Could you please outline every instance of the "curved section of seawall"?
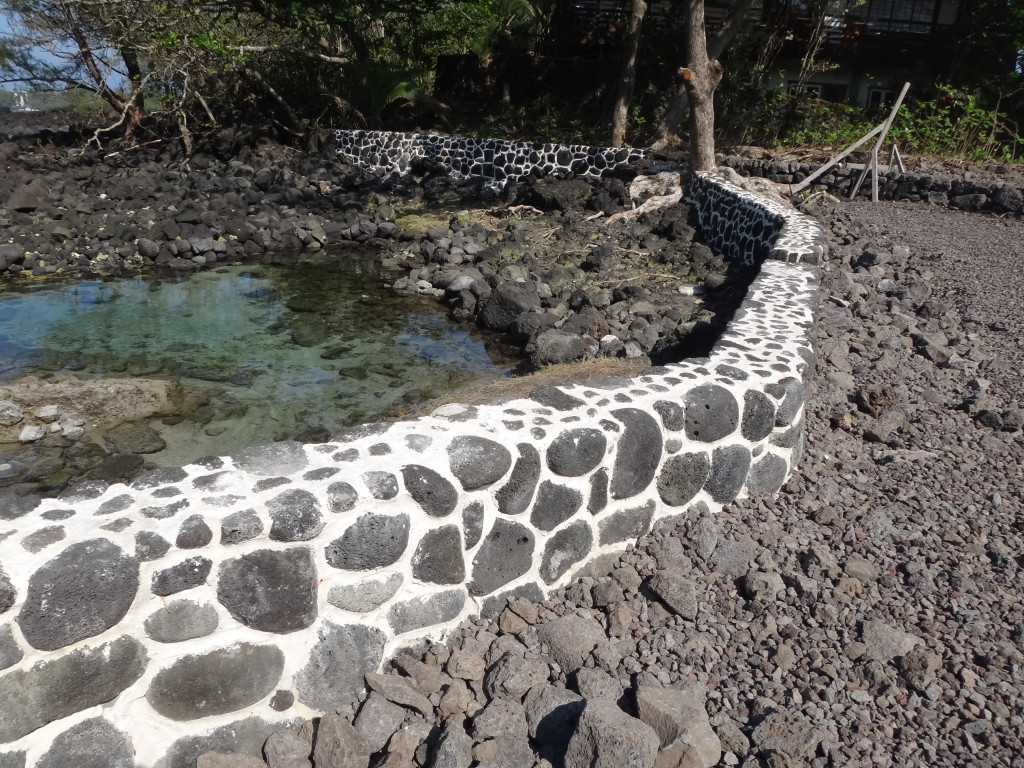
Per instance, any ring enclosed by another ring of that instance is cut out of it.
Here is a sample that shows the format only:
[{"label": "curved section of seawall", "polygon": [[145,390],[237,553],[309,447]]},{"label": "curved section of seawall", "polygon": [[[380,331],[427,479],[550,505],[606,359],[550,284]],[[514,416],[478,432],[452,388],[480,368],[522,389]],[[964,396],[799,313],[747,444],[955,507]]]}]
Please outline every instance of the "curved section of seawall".
[{"label": "curved section of seawall", "polygon": [[632,380],[596,380],[585,385],[535,390],[529,398],[478,407],[446,406],[425,419],[362,427],[339,442],[313,445],[282,443],[140,477],[129,485],[84,486],[0,523],[0,767],[64,765],[84,742],[101,751],[111,765],[186,766],[207,749],[256,752],[271,731],[324,711],[347,711],[358,702],[365,672],[375,671],[388,653],[422,638],[439,638],[471,614],[496,615],[510,594],[538,598],[569,581],[581,566],[647,532],[655,522],[703,506],[713,511],[739,497],[779,491],[802,452],[804,402],[815,362],[813,345],[819,272],[812,262],[821,256],[822,232],[813,221],[733,187],[714,175],[700,175],[690,189],[703,228],[740,258],[766,259],[733,321],[708,357],[652,369]]}]

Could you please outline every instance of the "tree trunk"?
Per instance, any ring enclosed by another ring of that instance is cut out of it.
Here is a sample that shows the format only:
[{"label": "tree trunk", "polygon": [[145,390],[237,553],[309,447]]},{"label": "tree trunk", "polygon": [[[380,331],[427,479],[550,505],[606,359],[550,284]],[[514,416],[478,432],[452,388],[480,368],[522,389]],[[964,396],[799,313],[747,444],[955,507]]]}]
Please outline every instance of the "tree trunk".
[{"label": "tree trunk", "polygon": [[665,113],[659,122],[656,139],[652,145],[652,149],[659,150],[677,145],[680,141],[677,131],[689,108],[689,98],[684,84],[681,81],[674,91]]},{"label": "tree trunk", "polygon": [[714,147],[714,92],[722,78],[723,70],[718,61],[709,58],[705,30],[704,0],[687,0],[687,36],[686,45],[688,66],[680,71],[690,102],[690,172],[713,170],[715,166]]},{"label": "tree trunk", "polygon": [[87,40],[83,25],[77,17],[73,16],[69,7],[65,6],[62,10],[67,31],[77,46],[81,60],[95,87],[94,92],[106,101],[111,107],[123,115],[120,123],[125,134],[131,136],[144,114],[144,105],[141,99],[134,101],[130,96],[126,99],[109,86],[93,53],[92,47]]},{"label": "tree trunk", "polygon": [[[665,113],[659,122],[656,140],[652,145],[652,149],[663,149],[677,145],[680,141],[677,131],[689,108],[689,99],[684,80],[676,87]],[[753,0],[735,0],[731,12],[717,35],[707,46],[709,59],[718,60],[741,28],[753,4]]]},{"label": "tree trunk", "polygon": [[611,124],[611,146],[620,147],[624,145],[628,119],[628,113],[636,76],[636,61],[642,22],[647,9],[646,0],[633,0],[630,19],[628,24],[621,72],[617,89]]},{"label": "tree trunk", "polygon": [[132,135],[145,115],[145,97],[143,92],[144,78],[137,50],[126,46],[120,50],[122,60],[125,65],[131,89],[131,94],[127,96],[124,111],[124,130],[127,135]]}]

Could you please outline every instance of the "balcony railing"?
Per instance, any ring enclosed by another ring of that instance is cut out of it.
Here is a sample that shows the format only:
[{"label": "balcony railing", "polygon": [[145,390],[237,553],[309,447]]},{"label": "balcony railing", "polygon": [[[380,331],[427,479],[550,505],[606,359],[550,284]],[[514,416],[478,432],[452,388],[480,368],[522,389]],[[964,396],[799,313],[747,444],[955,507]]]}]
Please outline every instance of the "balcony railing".
[{"label": "balcony railing", "polygon": [[[871,41],[868,47],[874,47],[882,39],[903,47],[924,44],[938,32],[950,30],[950,25],[935,23],[929,6],[928,14],[912,7],[908,15],[879,15],[869,6],[861,6],[860,11],[854,10],[845,14],[826,17],[826,47],[835,53],[859,49],[861,41]],[[587,36],[613,36],[625,29],[631,9],[631,0],[569,0],[564,7],[568,12],[563,18],[564,30],[572,36],[579,36],[584,30]],[[679,6],[668,0],[648,0],[647,23],[660,18],[667,18],[679,13]],[[705,7],[706,24],[712,34],[728,17],[731,8],[726,4],[709,3]],[[809,13],[788,18],[796,41],[806,40],[815,25]]]}]

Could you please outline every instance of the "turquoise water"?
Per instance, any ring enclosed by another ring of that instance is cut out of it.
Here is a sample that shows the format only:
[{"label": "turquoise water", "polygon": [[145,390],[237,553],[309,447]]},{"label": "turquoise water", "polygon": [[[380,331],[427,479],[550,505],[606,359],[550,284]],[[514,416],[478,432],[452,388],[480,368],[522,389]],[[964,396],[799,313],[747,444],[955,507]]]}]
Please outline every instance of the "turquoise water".
[{"label": "turquoise water", "polygon": [[0,383],[25,375],[73,375],[82,378],[111,377],[172,378],[209,403],[185,417],[151,421],[169,447],[146,458],[158,464],[180,464],[205,455],[225,454],[245,445],[279,439],[323,440],[354,425],[390,417],[440,393],[477,381],[505,376],[516,362],[475,331],[454,325],[434,299],[395,296],[371,261],[348,253],[311,262],[231,266],[184,277],[143,277],[92,279],[69,284],[41,283],[0,292]]}]

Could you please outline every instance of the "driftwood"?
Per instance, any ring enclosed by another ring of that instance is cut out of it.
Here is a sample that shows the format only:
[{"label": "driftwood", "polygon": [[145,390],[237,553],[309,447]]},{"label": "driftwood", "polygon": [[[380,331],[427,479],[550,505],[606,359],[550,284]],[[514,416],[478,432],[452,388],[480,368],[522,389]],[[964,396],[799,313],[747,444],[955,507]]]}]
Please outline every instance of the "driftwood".
[{"label": "driftwood", "polygon": [[733,184],[747,191],[767,196],[785,202],[785,193],[789,191],[789,185],[776,183],[761,177],[743,177],[731,167],[721,166],[716,169],[717,173]]},{"label": "driftwood", "polygon": [[609,225],[619,221],[633,221],[643,213],[677,204],[683,200],[680,174],[676,172],[662,172],[652,176],[638,176],[629,184],[629,194],[636,207],[630,210],[614,214],[608,217],[605,223]]}]

